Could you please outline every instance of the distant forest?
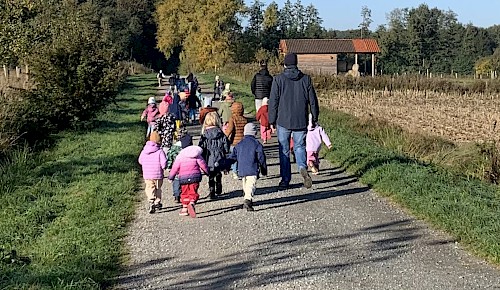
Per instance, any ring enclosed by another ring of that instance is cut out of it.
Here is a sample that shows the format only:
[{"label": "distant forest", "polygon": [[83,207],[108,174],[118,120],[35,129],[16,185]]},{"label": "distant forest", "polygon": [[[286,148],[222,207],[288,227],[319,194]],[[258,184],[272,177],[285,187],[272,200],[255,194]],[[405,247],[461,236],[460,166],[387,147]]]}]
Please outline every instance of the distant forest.
[{"label": "distant forest", "polygon": [[87,42],[103,49],[116,60],[133,60],[155,69],[162,68],[169,72],[178,69],[179,65],[182,70],[207,70],[222,66],[229,62],[251,62],[265,58],[276,58],[279,39],[286,38],[376,38],[382,51],[378,58],[378,72],[391,73],[415,72],[428,70],[437,73],[449,73],[456,72],[461,74],[486,73],[500,68],[500,25],[484,28],[458,22],[456,14],[452,11],[445,11],[422,4],[415,8],[398,9],[388,12],[387,24],[371,28],[371,10],[367,7],[360,7],[359,26],[347,31],[341,31],[324,27],[319,11],[313,4],[303,5],[301,1],[286,1],[281,8],[275,1],[266,6],[263,2],[256,0],[247,6],[242,0],[85,0],[62,1],[50,0],[0,0],[0,63],[12,66],[37,61],[38,54],[47,52],[47,46],[68,41],[67,37],[75,34],[82,36],[77,42]]}]

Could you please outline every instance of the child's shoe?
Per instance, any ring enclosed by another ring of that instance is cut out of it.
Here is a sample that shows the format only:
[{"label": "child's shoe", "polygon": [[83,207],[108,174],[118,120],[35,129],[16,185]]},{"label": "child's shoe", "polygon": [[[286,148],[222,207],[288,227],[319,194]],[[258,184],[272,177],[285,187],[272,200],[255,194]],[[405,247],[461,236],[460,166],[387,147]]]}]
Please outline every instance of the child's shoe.
[{"label": "child's shoe", "polygon": [[160,202],[156,204],[155,205],[155,206],[157,210],[161,210],[163,207],[162,203]]},{"label": "child's shoe", "polygon": [[187,209],[189,216],[193,217],[191,218],[196,218],[196,214],[194,202],[190,202],[188,205]]},{"label": "child's shoe", "polygon": [[246,209],[248,211],[254,211],[253,204],[251,200],[245,199],[243,205],[243,209]]},{"label": "child's shoe", "polygon": [[151,214],[155,213],[156,209],[156,207],[154,203],[152,201],[149,205],[148,210],[149,213]]},{"label": "child's shoe", "polygon": [[177,203],[181,203],[180,198],[180,196],[174,196],[174,202]]},{"label": "child's shoe", "polygon": [[190,215],[188,213],[188,208],[183,206],[183,207],[180,212],[179,215],[182,216],[186,216]]}]

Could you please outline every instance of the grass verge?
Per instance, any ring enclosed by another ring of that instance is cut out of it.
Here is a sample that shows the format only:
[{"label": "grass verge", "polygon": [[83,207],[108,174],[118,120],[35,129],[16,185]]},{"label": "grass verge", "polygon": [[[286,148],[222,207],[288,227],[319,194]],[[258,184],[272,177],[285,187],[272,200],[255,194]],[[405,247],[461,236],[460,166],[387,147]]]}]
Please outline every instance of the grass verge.
[{"label": "grass verge", "polygon": [[[366,129],[367,123],[351,115],[321,107],[320,122],[328,133],[334,144],[333,149],[322,153],[326,158],[360,177],[360,181],[370,186],[383,195],[387,196],[407,208],[411,213],[445,231],[471,250],[493,263],[500,264],[500,195],[498,186],[461,174],[456,170],[445,168],[412,158],[402,153],[398,147],[405,145],[406,140],[391,138],[396,144],[381,144],[377,136],[388,135],[387,130],[393,130],[382,125],[371,126],[368,134]],[[229,77],[221,76],[223,80],[229,80],[237,91],[241,89],[241,94],[252,101],[249,85]]]},{"label": "grass verge", "polygon": [[0,289],[101,289],[109,285],[111,280],[118,272],[124,252],[123,238],[126,233],[126,223],[133,217],[136,194],[139,188],[137,157],[142,147],[144,127],[138,120],[146,98],[156,93],[155,80],[153,75],[142,75],[129,78],[124,90],[117,100],[117,105],[110,105],[110,110],[98,118],[94,128],[85,132],[64,132],[55,136],[55,146],[41,153],[32,153],[27,150],[12,153],[0,169]]},{"label": "grass verge", "polygon": [[[240,102],[244,105],[245,114],[250,114],[255,115],[255,106],[254,97],[251,92],[250,83],[247,84],[238,79],[227,76],[220,77],[226,83],[231,83],[230,89],[234,94],[235,100]],[[215,74],[201,74],[197,75],[198,78],[201,84],[208,84],[210,89],[213,88],[213,83],[215,79]],[[213,94],[213,91],[204,91],[203,94]]]}]

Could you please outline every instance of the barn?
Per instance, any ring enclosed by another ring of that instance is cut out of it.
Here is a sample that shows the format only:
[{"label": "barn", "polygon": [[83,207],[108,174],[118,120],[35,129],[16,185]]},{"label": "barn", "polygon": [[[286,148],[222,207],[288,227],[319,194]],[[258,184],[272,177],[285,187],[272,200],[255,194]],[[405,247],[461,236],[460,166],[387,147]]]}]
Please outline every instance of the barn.
[{"label": "barn", "polygon": [[[281,54],[293,53],[297,54],[300,69],[306,71],[319,74],[338,74],[346,71],[352,68],[356,70],[359,66],[358,61],[358,55],[368,55],[371,63],[371,70],[365,70],[371,72],[372,76],[376,74],[375,61],[376,59],[375,54],[381,52],[376,39],[281,39],[279,49]],[[346,55],[355,57],[349,64],[349,58],[345,58]]]}]

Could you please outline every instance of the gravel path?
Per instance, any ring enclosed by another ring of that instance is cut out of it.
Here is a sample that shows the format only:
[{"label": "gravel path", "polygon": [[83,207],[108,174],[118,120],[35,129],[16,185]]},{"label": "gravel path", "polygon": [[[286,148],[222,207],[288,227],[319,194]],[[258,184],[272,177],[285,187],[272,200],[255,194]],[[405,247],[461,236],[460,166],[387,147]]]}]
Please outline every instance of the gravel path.
[{"label": "gravel path", "polygon": [[[229,175],[223,176],[224,194],[218,201],[208,201],[207,178],[202,183],[200,193],[202,197],[197,207],[198,217],[194,219],[177,215],[180,207],[172,201],[170,183],[165,183],[164,209],[152,215],[147,213],[145,197],[138,209],[135,221],[131,224],[127,241],[130,253],[125,273],[116,279],[116,289],[500,289],[500,271],[468,253],[446,235],[417,220],[358,182],[356,178],[322,159],[320,175],[314,176],[312,189],[301,188],[302,177],[295,172],[292,179],[293,189],[278,192],[279,165],[276,136],[265,147],[270,176],[258,180],[254,213],[241,210],[242,196],[241,181],[233,180]],[[190,132],[199,135],[200,126],[192,126]]]}]

